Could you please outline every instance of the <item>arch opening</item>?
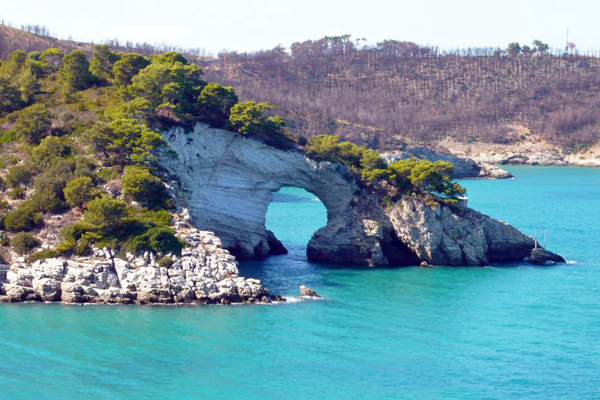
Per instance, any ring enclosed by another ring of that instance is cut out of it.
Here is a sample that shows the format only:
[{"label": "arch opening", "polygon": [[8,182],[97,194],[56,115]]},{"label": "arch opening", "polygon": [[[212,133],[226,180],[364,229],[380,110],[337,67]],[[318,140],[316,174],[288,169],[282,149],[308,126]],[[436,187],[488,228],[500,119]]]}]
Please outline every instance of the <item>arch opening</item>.
[{"label": "arch opening", "polygon": [[318,196],[300,187],[290,186],[284,186],[277,191],[273,193],[265,218],[265,226],[284,247],[288,251],[298,256],[306,257],[306,249],[309,241],[317,230],[327,225],[328,220],[326,208]]}]

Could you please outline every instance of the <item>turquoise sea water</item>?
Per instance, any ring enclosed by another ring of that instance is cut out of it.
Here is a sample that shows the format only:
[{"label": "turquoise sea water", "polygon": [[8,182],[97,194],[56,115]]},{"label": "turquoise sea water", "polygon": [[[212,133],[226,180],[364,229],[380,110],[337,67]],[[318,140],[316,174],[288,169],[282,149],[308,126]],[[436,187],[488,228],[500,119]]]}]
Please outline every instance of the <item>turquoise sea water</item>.
[{"label": "turquoise sea water", "polygon": [[361,269],[321,266],[306,262],[303,248],[314,231],[326,222],[323,206],[310,193],[288,187],[277,195],[268,212],[268,225],[291,251],[289,255],[241,265],[243,275],[261,278],[274,293],[295,296],[301,283],[324,295],[324,300],[275,305],[175,307],[117,306],[71,306],[55,304],[0,304],[0,399],[448,399],[600,399],[600,203],[600,170],[579,168],[510,167],[517,179],[501,181],[462,181],[469,190],[471,207],[517,226],[528,233],[548,231],[548,248],[564,255],[572,263],[548,268],[517,264],[479,268],[435,268]]}]

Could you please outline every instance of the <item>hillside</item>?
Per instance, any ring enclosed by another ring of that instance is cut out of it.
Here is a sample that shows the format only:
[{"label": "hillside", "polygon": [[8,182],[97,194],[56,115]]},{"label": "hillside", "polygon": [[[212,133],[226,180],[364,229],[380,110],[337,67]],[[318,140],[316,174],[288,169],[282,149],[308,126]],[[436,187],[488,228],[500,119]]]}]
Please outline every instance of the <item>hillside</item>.
[{"label": "hillside", "polygon": [[[70,40],[62,40],[52,37],[46,27],[35,25],[23,26],[21,30],[6,25],[0,24],[0,60],[6,60],[11,53],[15,50],[23,50],[27,52],[37,51],[42,52],[47,49],[52,48],[56,48],[66,53],[75,50],[80,50],[90,57],[92,53],[94,45],[93,43],[87,43]],[[193,61],[200,61],[206,58],[202,56],[205,52],[205,49],[195,48],[183,48],[179,46],[165,44],[135,43],[127,41],[122,42],[117,39],[112,39],[103,44],[107,45],[112,49],[119,52],[134,52],[143,55],[148,55],[162,53],[166,51],[175,51],[183,53]]]},{"label": "hillside", "polygon": [[[27,52],[36,51],[43,51],[49,48],[58,48],[67,53],[76,49],[90,54],[93,46],[89,44],[72,41],[56,39],[48,35],[45,28],[41,27],[30,27],[32,32],[29,32],[4,25],[0,25],[0,60],[6,60],[11,53],[16,50],[23,50]],[[38,32],[38,34],[32,33],[33,32]]]},{"label": "hillside", "polygon": [[491,49],[477,49],[449,54],[408,42],[386,41],[371,47],[358,47],[346,36],[292,44],[289,54],[282,49],[246,54],[222,54],[219,59],[203,62],[206,76],[215,81],[233,86],[242,98],[250,97],[275,104],[294,129],[305,135],[332,133],[381,149],[392,150],[404,140],[427,142],[451,139],[463,143],[477,142],[515,144],[524,138],[514,126],[528,129],[541,140],[569,150],[582,148],[596,142],[600,136],[599,118],[600,58],[584,56],[547,54],[547,50],[513,54]]},{"label": "hillside", "polygon": [[[566,153],[592,147],[600,137],[599,116],[600,58],[589,56],[550,54],[545,44],[536,41],[541,49],[525,47],[519,52],[488,48],[462,50],[449,53],[407,42],[388,40],[373,46],[361,46],[347,35],[291,44],[289,52],[282,48],[246,54],[223,53],[217,58],[198,57],[199,50],[112,41],[109,45],[115,51],[132,51],[146,55],[174,49],[183,52],[189,60],[202,66],[207,79],[234,88],[242,100],[251,99],[273,103],[286,120],[290,129],[299,135],[332,134],[381,150],[397,150],[407,143],[434,146],[456,143],[452,150],[471,143],[503,145],[513,152],[532,140]],[[55,39],[0,25],[0,58],[5,59],[12,50],[40,51],[54,47],[66,52],[77,48],[90,56],[93,45]],[[482,146],[488,151],[494,146]]]}]

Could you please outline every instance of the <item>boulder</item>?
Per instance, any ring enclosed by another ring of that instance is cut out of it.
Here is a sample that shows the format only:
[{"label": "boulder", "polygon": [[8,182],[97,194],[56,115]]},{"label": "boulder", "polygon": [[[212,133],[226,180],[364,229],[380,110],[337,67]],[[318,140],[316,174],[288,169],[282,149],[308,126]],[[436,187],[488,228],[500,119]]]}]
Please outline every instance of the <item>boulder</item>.
[{"label": "boulder", "polygon": [[557,254],[551,252],[545,249],[537,247],[531,250],[531,251],[527,259],[529,263],[540,265],[543,264],[566,263],[566,260],[561,256]]},{"label": "boulder", "polygon": [[61,283],[55,279],[47,278],[42,278],[40,279],[34,279],[32,283],[33,290],[34,290],[42,301],[59,301],[61,298]]},{"label": "boulder", "polygon": [[315,291],[303,285],[301,286],[300,287],[300,297],[319,298],[321,298],[321,296],[315,292]]},{"label": "boulder", "polygon": [[506,179],[515,177],[511,173],[503,169],[491,164],[480,162],[481,169],[479,174],[476,178],[493,179]]}]

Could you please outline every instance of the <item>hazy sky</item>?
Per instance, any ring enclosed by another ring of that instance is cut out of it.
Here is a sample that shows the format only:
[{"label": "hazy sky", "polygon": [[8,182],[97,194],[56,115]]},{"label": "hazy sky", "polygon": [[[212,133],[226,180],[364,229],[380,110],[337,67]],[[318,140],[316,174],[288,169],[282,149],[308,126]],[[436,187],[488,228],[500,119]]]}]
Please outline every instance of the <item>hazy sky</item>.
[{"label": "hazy sky", "polygon": [[554,47],[564,47],[566,31],[570,31],[570,40],[581,50],[600,48],[600,0],[410,0],[279,0],[63,0],[1,0],[0,19],[17,25],[30,23],[44,25],[57,37],[97,42],[112,38],[142,42],[175,44],[185,47],[201,47],[213,52],[225,49],[242,51],[272,48],[279,44],[287,46],[294,42],[334,35],[350,34],[355,38],[366,38],[371,42],[392,38],[448,48],[475,46],[504,46],[513,40],[528,45],[535,39],[540,39]]}]

